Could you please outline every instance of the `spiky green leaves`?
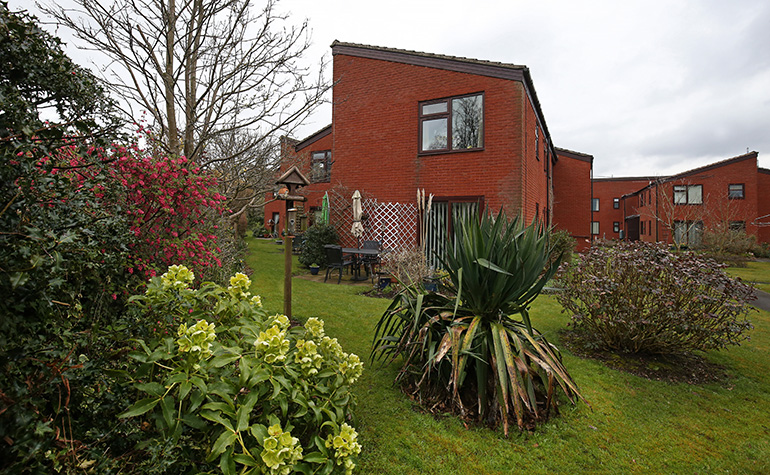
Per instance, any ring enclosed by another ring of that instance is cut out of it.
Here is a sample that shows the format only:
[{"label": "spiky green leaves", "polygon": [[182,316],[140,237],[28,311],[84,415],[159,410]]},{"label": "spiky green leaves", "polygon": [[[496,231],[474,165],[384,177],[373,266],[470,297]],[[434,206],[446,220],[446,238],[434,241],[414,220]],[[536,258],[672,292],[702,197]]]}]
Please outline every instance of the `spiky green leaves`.
[{"label": "spiky green leaves", "polygon": [[449,407],[462,416],[475,413],[480,421],[485,421],[494,426],[501,423],[506,434],[512,421],[520,428],[528,428],[545,419],[557,406],[556,391],[560,388],[572,403],[580,397],[575,384],[562,364],[558,351],[531,324],[528,308],[558,267],[560,256],[553,257],[546,230],[537,223],[526,227],[520,219],[509,221],[502,212],[495,218],[490,215],[472,216],[460,222],[444,262],[456,296],[425,292],[420,286],[406,287],[394,300],[376,327],[373,358],[403,356],[404,364],[397,377],[430,406]]}]

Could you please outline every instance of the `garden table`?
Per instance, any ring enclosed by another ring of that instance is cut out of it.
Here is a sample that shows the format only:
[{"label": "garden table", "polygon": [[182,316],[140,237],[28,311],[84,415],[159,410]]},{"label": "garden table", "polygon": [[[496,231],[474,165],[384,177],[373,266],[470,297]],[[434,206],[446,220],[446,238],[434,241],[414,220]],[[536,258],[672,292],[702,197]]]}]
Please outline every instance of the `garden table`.
[{"label": "garden table", "polygon": [[353,272],[353,280],[356,281],[368,280],[368,271],[367,273],[367,277],[361,277],[361,262],[360,257],[377,257],[382,252],[378,249],[362,248],[342,248],[342,253],[352,255],[354,259]]}]

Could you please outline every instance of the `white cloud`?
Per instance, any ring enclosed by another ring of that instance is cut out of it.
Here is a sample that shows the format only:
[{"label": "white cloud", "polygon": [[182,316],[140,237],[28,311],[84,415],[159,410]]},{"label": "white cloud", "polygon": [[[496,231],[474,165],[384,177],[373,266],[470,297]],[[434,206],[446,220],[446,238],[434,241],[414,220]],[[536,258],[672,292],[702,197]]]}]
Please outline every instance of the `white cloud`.
[{"label": "white cloud", "polygon": [[[770,3],[765,0],[687,0],[674,2],[659,0],[594,0],[577,2],[570,0],[547,0],[536,2],[521,0],[393,0],[386,2],[366,2],[358,0],[282,0],[278,7],[290,12],[297,21],[308,17],[314,44],[308,59],[312,63],[324,55],[331,59],[329,45],[335,40],[528,65],[553,138],[556,145],[595,155],[595,175],[640,175],[673,173],[744,153],[747,147],[760,152],[760,166],[770,167],[770,47]],[[331,108],[323,106],[299,133],[312,133],[331,121]],[[29,8],[24,0],[11,0],[11,6]]]}]

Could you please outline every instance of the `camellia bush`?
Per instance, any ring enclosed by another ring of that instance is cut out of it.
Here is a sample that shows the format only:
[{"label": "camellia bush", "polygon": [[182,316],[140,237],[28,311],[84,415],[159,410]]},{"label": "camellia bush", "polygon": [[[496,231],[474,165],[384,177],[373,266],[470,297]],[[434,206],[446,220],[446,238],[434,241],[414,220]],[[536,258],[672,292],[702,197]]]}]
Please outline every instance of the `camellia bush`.
[{"label": "camellia bush", "polygon": [[[140,127],[133,141],[125,145],[115,142],[107,146],[92,145],[85,147],[77,141],[57,149],[53,154],[42,157],[38,166],[40,179],[51,175],[62,175],[68,178],[74,189],[90,195],[92,200],[106,206],[126,221],[131,235],[125,238],[133,261],[128,267],[129,273],[139,273],[144,277],[155,276],[158,268],[182,262],[198,271],[214,265],[222,265],[217,256],[219,249],[215,230],[217,218],[222,215],[225,197],[216,192],[216,180],[183,157],[170,157],[157,147],[143,148],[137,144],[143,139],[152,144],[152,134]],[[95,177],[101,177],[101,183],[93,184]]]},{"label": "camellia bush", "polygon": [[455,227],[456,239],[450,240],[444,265],[448,275],[447,292],[426,292],[421,282],[404,286],[377,324],[372,357],[388,360],[403,356],[403,365],[397,377],[407,390],[427,406],[457,413],[463,417],[472,417],[493,427],[501,424],[506,435],[512,422],[520,429],[532,428],[558,411],[559,391],[574,403],[581,397],[577,387],[563,364],[559,350],[531,325],[530,306],[559,266],[561,255],[551,256],[552,248],[547,231],[538,224],[526,226],[521,219],[508,220],[502,211],[496,218],[489,214],[468,216]]},{"label": "camellia bush", "polygon": [[344,353],[337,340],[325,335],[323,321],[310,317],[304,326],[294,325],[285,315],[267,315],[262,308],[260,297],[249,294],[250,280],[242,274],[231,277],[229,288],[206,282],[196,290],[190,288],[195,276],[184,266],[171,266],[166,274],[151,279],[145,294],[131,299],[143,305],[149,317],[164,316],[157,321],[156,336],[151,342],[136,340],[137,349],[129,354],[138,365],[134,371],[117,373],[137,390],[137,400],[118,417],[131,419],[144,432],[136,446],[135,471],[143,473],[148,469],[173,468],[173,473],[196,473],[217,468],[223,473],[312,474],[351,473],[360,450],[355,429],[350,424],[354,398],[350,389],[362,372],[363,366],[357,355]]},{"label": "camellia bush", "polygon": [[575,334],[589,347],[626,353],[679,354],[725,348],[730,345],[737,345],[748,337],[746,332],[753,327],[746,317],[752,308],[748,304],[753,295],[751,287],[725,273],[722,265],[691,252],[672,252],[662,244],[630,243],[609,243],[595,246],[559,275],[559,281],[564,288],[557,299],[571,316]]}]

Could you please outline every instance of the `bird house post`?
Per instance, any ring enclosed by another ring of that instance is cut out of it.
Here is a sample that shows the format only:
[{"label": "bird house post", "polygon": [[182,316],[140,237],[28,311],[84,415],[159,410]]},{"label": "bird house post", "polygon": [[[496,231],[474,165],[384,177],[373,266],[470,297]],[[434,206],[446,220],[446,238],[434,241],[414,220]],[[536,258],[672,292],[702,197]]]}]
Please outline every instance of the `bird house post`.
[{"label": "bird house post", "polygon": [[285,270],[284,281],[284,314],[291,319],[292,315],[291,310],[292,289],[291,285],[292,265],[292,248],[296,222],[297,218],[296,214],[297,210],[294,206],[295,201],[305,202],[307,198],[298,194],[298,190],[302,187],[310,184],[309,180],[300,172],[296,166],[292,166],[289,170],[280,177],[276,182],[280,190],[276,198],[286,201],[286,216],[284,227],[285,234],[284,243]]}]

